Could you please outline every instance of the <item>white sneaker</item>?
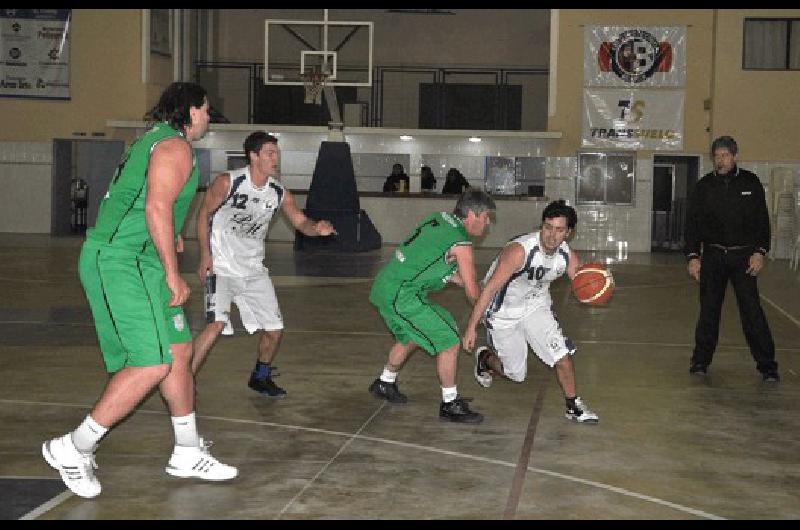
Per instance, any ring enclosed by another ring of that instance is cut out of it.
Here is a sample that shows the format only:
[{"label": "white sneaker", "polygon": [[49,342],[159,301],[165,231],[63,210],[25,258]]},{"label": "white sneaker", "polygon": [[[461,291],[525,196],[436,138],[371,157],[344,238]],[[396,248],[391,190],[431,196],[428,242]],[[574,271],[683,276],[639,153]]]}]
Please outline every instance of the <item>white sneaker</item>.
[{"label": "white sneaker", "polygon": [[583,401],[581,397],[576,397],[575,401],[576,405],[576,409],[567,409],[565,416],[568,419],[581,423],[599,423],[599,418],[595,413],[588,409]]},{"label": "white sneaker", "polygon": [[213,442],[206,442],[200,437],[200,447],[193,447],[175,446],[168,464],[165,470],[168,474],[183,478],[199,478],[204,480],[217,481],[231,480],[239,474],[237,468],[223,464],[211,455],[209,449]]},{"label": "white sneaker", "polygon": [[485,388],[490,387],[492,382],[492,376],[488,367],[481,362],[480,356],[485,351],[489,351],[489,347],[483,346],[476,349],[475,354],[475,360],[473,374],[478,383]]},{"label": "white sneaker", "polygon": [[79,452],[75,447],[71,437],[71,432],[66,435],[44,442],[42,446],[42,455],[50,466],[58,470],[65,485],[76,495],[86,498],[93,498],[101,493],[101,485],[93,473],[97,467],[93,454],[88,456]]}]

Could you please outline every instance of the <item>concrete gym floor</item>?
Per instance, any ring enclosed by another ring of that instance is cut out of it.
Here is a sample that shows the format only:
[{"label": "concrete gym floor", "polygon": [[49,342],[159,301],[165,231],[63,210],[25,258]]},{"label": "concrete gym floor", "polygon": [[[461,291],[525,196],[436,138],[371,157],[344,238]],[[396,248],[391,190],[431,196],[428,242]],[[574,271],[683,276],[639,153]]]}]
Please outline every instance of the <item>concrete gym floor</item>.
[{"label": "concrete gym floor", "polygon": [[[238,478],[225,484],[173,478],[163,471],[173,444],[171,425],[161,397],[155,394],[104,439],[96,456],[103,493],[91,501],[72,495],[40,455],[41,442],[75,428],[99,396],[106,381],[92,321],[78,280],[77,259],[82,238],[2,234],[0,238],[0,366],[0,519],[696,519],[795,519],[800,517],[800,418],[796,410],[800,395],[800,301],[797,276],[785,260],[769,261],[760,281],[763,303],[776,343],[782,383],[763,383],[745,344],[732,291],[726,297],[719,347],[707,378],[687,374],[698,307],[697,290],[679,254],[632,254],[623,259],[580,251],[584,261],[609,257],[618,288],[608,307],[583,307],[570,295],[565,278],[553,285],[554,306],[567,335],[579,345],[575,359],[578,392],[600,416],[599,425],[578,425],[564,419],[564,403],[553,372],[531,355],[528,379],[521,385],[497,379],[490,389],[480,388],[472,377],[472,357],[460,355],[458,388],[487,419],[480,425],[459,425],[438,420],[440,393],[433,360],[417,351],[397,380],[410,403],[397,407],[371,397],[366,388],[380,372],[393,339],[368,301],[371,277],[392,252],[393,246],[362,254],[295,254],[290,243],[268,243],[267,257],[287,327],[276,362],[278,384],[289,392],[284,400],[268,400],[245,386],[254,363],[257,338],[246,334],[235,315],[236,335],[221,338],[197,378],[197,415],[201,435],[214,441],[213,455],[241,470]],[[194,272],[197,243],[189,241],[180,264],[194,292],[186,308],[194,333],[202,327],[202,290]],[[450,309],[463,326],[469,309],[462,290],[452,286],[432,297]],[[482,276],[498,249],[477,248],[477,269]]]}]

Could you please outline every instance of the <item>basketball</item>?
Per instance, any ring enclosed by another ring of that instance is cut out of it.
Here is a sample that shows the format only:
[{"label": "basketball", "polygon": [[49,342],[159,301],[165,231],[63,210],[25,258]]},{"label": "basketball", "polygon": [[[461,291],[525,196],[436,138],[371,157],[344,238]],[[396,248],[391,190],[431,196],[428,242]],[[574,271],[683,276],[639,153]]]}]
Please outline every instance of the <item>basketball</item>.
[{"label": "basketball", "polygon": [[599,305],[608,301],[613,293],[614,289],[614,282],[612,274],[601,263],[588,263],[579,267],[572,282],[573,291],[576,297],[580,302],[591,305]]}]

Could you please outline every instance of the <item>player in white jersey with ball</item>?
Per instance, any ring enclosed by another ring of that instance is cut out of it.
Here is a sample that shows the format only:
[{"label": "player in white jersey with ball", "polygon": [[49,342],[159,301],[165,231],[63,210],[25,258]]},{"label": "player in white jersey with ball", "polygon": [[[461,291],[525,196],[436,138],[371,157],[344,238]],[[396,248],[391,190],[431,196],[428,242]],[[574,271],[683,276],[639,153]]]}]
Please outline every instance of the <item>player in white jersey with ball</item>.
[{"label": "player in white jersey with ball", "polygon": [[571,280],[580,266],[580,260],[565,241],[577,224],[577,213],[561,199],[550,203],[543,212],[541,230],[514,238],[509,241],[491,265],[484,279],[484,288],[473,309],[463,337],[463,345],[468,352],[474,350],[477,334],[476,328],[481,320],[486,324],[489,347],[480,347],[475,353],[475,378],[484,388],[491,385],[493,372],[516,382],[523,382],[527,373],[528,344],[543,363],[556,369],[557,379],[566,399],[566,418],[582,423],[596,423],[599,419],[576,394],[574,369],[571,357],[575,352],[574,343],[565,337],[551,308],[550,283],[566,273]]},{"label": "player in white jersey with ball", "polygon": [[198,271],[201,281],[206,283],[206,304],[207,326],[194,340],[192,367],[195,374],[220,334],[231,335],[233,331],[230,319],[231,303],[237,304],[243,325],[250,334],[262,329],[258,350],[258,358],[248,384],[254,390],[268,397],[284,397],[287,393],[272,381],[272,365],[282,333],[283,322],[273,286],[263,262],[265,255],[265,242],[271,219],[276,211],[282,211],[294,228],[309,236],[326,236],[337,233],[328,220],[312,221],[296,205],[292,194],[278,181],[279,150],[274,136],[258,130],[244,140],[244,150],[249,162],[245,168],[220,174],[210,186],[198,211],[197,228],[200,256]]}]

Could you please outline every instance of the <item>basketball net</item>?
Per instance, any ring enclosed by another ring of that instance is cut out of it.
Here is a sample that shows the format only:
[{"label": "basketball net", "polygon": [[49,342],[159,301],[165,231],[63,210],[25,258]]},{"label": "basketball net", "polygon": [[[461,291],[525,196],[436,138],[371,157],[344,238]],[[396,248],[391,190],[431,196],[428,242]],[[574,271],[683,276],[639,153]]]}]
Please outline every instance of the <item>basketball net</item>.
[{"label": "basketball net", "polygon": [[327,75],[319,72],[312,72],[307,74],[303,74],[303,78],[305,93],[304,103],[308,104],[314,104],[321,105],[322,101],[322,93]]}]

